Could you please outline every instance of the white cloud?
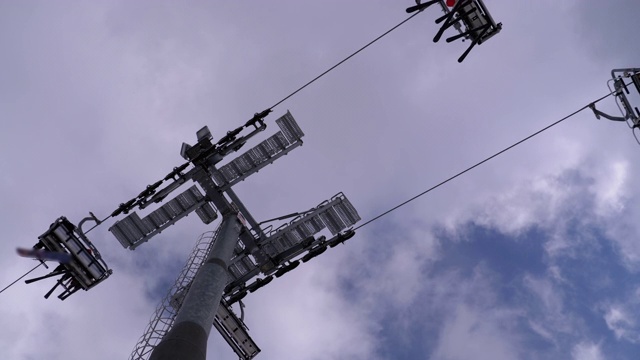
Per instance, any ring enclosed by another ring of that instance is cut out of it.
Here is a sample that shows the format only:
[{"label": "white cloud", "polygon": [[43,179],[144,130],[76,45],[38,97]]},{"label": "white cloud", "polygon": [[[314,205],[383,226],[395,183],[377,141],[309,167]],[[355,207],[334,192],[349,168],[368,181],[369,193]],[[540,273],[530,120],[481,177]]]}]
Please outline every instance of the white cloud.
[{"label": "white cloud", "polygon": [[[247,120],[407,15],[395,4],[326,2],[252,3],[194,3],[187,6],[166,0],[153,7],[123,1],[58,5],[9,3],[0,5],[0,39],[5,53],[0,98],[3,122],[0,141],[2,224],[4,247],[29,246],[54,218],[62,214],[77,222],[89,209],[104,215],[178,164],[180,142],[194,140],[194,132],[206,123],[217,137]],[[566,21],[573,9],[550,10],[549,3],[512,3],[491,5],[497,20],[505,22],[504,32],[472,52],[465,64],[454,63],[464,44],[431,43],[434,11],[426,12],[276,109],[272,118],[290,108],[307,134],[303,147],[238,187],[238,192],[259,219],[305,209],[343,189],[366,219],[540,127],[544,123],[602,93],[609,66],[588,55]],[[473,218],[514,236],[534,225],[557,230],[549,246],[550,253],[566,254],[580,243],[559,225],[576,207],[576,183],[558,181],[557,176],[568,169],[580,169],[585,178],[595,178],[592,194],[599,213],[630,262],[640,260],[634,204],[637,198],[628,182],[637,177],[627,130],[583,114],[428,195],[430,199],[398,211],[395,215],[412,220],[390,221],[401,229],[386,237],[365,227],[346,247],[339,247],[257,293],[248,310],[248,323],[266,358],[287,358],[292,352],[302,358],[374,358],[381,324],[379,308],[408,323],[420,321],[404,312],[421,299],[424,312],[451,310],[438,354],[455,357],[492,343],[495,358],[517,356],[507,325],[516,315],[501,312],[493,293],[472,282],[458,286],[459,276],[448,274],[430,279],[423,271],[441,255],[429,227],[446,221],[454,227]],[[123,251],[103,226],[90,235],[116,273],[89,293],[81,292],[65,302],[41,299],[51,282],[29,285],[19,284],[2,295],[4,310],[0,349],[10,358],[80,358],[93,349],[97,359],[126,358],[157,304],[146,296],[161,280],[172,279],[175,263],[181,263],[202,227],[189,218],[136,252]],[[12,256],[1,254],[3,285],[27,270]],[[358,291],[352,300],[340,291],[346,273]],[[468,339],[468,349],[452,349],[456,338]],[[554,299],[542,296],[540,301],[553,309]],[[544,285],[534,282],[530,285],[544,295]],[[38,352],[43,346],[53,349],[49,355]],[[594,5],[597,12],[607,5]]]},{"label": "white cloud", "polygon": [[602,353],[600,346],[601,345],[588,342],[580,342],[573,347],[571,354],[573,360],[604,360],[606,359]]},{"label": "white cloud", "polygon": [[[376,359],[375,351],[377,344],[375,336],[378,330],[375,319],[371,315],[373,309],[343,297],[334,288],[334,280],[336,268],[329,267],[319,258],[311,262],[302,264],[299,269],[275,280],[270,286],[246,297],[246,323],[251,328],[258,328],[250,333],[269,358],[286,358],[294,354],[300,359]],[[266,327],[257,324],[271,324]]]},{"label": "white cloud", "polygon": [[640,342],[640,330],[636,324],[637,317],[630,314],[623,306],[616,305],[609,306],[604,315],[604,319],[608,327],[615,335],[618,340],[625,340],[634,343]]},{"label": "white cloud", "polygon": [[[574,339],[578,339],[590,332],[588,317],[584,317],[582,313],[571,306],[576,301],[572,296],[577,290],[569,279],[555,277],[553,271],[549,271],[545,276],[537,277],[528,274],[524,276],[523,281],[524,289],[531,295],[525,297],[522,306],[530,329],[550,343],[557,349],[566,349]],[[587,304],[591,301],[587,299],[581,299],[580,303]],[[588,350],[580,350],[581,355]]]},{"label": "white cloud", "polygon": [[[428,265],[438,257],[438,242],[431,232],[418,225],[411,227],[407,227],[408,231],[399,230],[390,232],[380,233],[370,239],[361,237],[357,243],[349,243],[349,254],[343,257],[344,261],[344,278],[355,282],[361,297],[372,303],[386,303],[390,306],[405,309],[414,302],[418,293],[426,286]],[[393,225],[404,228],[403,224],[411,223],[411,220],[404,219]],[[372,232],[363,231],[363,235],[373,236]],[[367,253],[371,256],[360,256]]]},{"label": "white cloud", "polygon": [[[578,328],[569,311],[565,307],[563,299],[563,290],[547,278],[537,278],[530,275],[525,275],[523,282],[525,287],[541,305],[539,312],[540,315],[536,323],[537,327],[542,328],[555,333],[576,333]],[[532,313],[539,313],[535,310],[537,306],[531,306]]]},{"label": "white cloud", "polygon": [[628,179],[629,175],[629,164],[623,160],[618,160],[603,169],[596,170],[595,182],[593,186],[593,191],[596,197],[596,212],[599,216],[606,217],[611,217],[619,215],[623,212],[629,191],[627,188],[629,185]]},{"label": "white cloud", "polygon": [[553,171],[536,175],[533,179],[524,181],[502,190],[498,195],[488,195],[477,200],[464,212],[458,212],[455,217],[456,221],[450,225],[454,232],[459,225],[467,221],[472,221],[480,225],[493,228],[515,238],[534,227],[544,230],[548,235],[545,244],[545,250],[551,257],[566,256],[595,256],[598,246],[592,229],[596,227],[602,229],[617,250],[621,260],[629,269],[636,269],[640,263],[640,246],[635,240],[640,228],[633,219],[638,209],[632,205],[640,195],[630,184],[631,174],[629,161],[607,157],[603,164],[600,156],[595,154],[564,165]]},{"label": "white cloud", "polygon": [[561,215],[561,208],[570,194],[564,189],[563,185],[558,179],[548,176],[539,176],[533,180],[489,199],[486,204],[478,205],[481,209],[476,221],[481,225],[495,228],[502,232],[516,236],[527,230],[532,226],[547,226]]},{"label": "white cloud", "polygon": [[517,340],[504,325],[511,320],[499,311],[492,311],[488,309],[473,309],[461,303],[446,322],[439,336],[438,344],[431,358],[436,360],[494,359],[498,360],[519,359],[518,351],[519,345]]},{"label": "white cloud", "polygon": [[434,360],[481,359],[519,359],[524,352],[523,335],[518,328],[519,319],[527,314],[521,310],[502,303],[499,297],[500,288],[497,274],[493,273],[484,264],[477,265],[468,277],[459,273],[454,270],[432,277],[424,291],[422,301],[413,306],[423,307],[423,311],[428,314],[433,323],[429,326],[433,332],[426,332],[424,336],[435,337],[429,358]]}]

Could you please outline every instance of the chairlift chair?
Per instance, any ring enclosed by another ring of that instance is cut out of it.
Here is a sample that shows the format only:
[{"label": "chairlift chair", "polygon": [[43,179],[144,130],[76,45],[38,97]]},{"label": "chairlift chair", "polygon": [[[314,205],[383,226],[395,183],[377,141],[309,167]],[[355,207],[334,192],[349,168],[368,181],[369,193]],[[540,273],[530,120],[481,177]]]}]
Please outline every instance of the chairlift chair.
[{"label": "chairlift chair", "polygon": [[433,41],[438,42],[448,28],[453,27],[460,33],[446,39],[447,43],[460,39],[464,40],[468,39],[472,42],[462,55],[458,58],[458,62],[462,62],[476,45],[480,45],[501,31],[503,25],[494,21],[486,6],[482,0],[433,0],[425,2],[421,0],[416,0],[416,5],[405,9],[409,13],[417,11],[421,11],[432,5],[439,4],[445,14],[435,20],[436,24],[442,24]]},{"label": "chairlift chair", "polygon": [[44,297],[48,298],[60,285],[64,290],[58,295],[59,299],[64,300],[82,288],[86,291],[94,287],[113,273],[102,259],[99,253],[80,228],[75,226],[63,216],[56,220],[45,233],[39,236],[39,241],[33,248],[59,253],[70,254],[72,260],[60,264],[51,272],[46,275],[24,281],[30,283],[57,276],[61,276],[56,283]]}]

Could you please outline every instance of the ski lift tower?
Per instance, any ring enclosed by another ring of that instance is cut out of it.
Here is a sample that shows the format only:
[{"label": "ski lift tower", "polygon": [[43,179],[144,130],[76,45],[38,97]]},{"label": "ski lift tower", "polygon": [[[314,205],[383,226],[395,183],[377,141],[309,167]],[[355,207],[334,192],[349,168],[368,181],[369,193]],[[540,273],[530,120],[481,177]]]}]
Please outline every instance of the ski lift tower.
[{"label": "ski lift tower", "polygon": [[[189,181],[196,183],[182,193],[142,218],[135,211],[118,221],[109,229],[123,246],[132,250],[194,211],[206,225],[212,222],[221,214],[222,220],[217,230],[202,235],[174,285],[157,309],[148,327],[131,355],[131,359],[179,360],[206,359],[207,337],[213,325],[241,359],[252,359],[260,350],[249,336],[242,315],[238,318],[231,308],[234,303],[295,268],[302,262],[306,262],[352,237],[355,233],[351,226],[361,219],[357,212],[342,192],[306,211],[291,214],[258,223],[233,191],[233,186],[301,145],[303,133],[289,112],[275,121],[281,130],[223,166],[216,166],[226,156],[237,151],[252,137],[266,128],[264,117],[272,110],[266,110],[256,115],[244,125],[229,132],[214,145],[211,134],[206,126],[197,132],[198,142],[194,145],[182,144],[181,155],[188,162],[175,168],[163,179],[149,186],[136,197],[121,205],[111,215],[127,214],[135,207],[142,210],[155,203],[161,202],[174,190]],[[261,227],[263,223],[292,218],[289,222],[275,229]],[[324,235],[315,237],[322,231],[330,233],[332,238],[328,241]],[[241,136],[245,129],[251,129],[248,134]],[[158,190],[165,181],[167,186]]]}]

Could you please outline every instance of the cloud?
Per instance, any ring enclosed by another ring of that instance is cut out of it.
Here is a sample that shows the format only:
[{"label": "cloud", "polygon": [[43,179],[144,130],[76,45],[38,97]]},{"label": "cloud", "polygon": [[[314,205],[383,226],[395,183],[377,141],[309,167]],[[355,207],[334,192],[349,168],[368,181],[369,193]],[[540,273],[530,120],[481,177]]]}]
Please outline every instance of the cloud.
[{"label": "cloud", "polygon": [[[217,139],[407,16],[397,4],[325,2],[181,4],[163,0],[153,6],[125,1],[104,3],[0,4],[0,38],[5,53],[0,94],[4,122],[0,137],[3,246],[32,245],[53,219],[63,214],[76,222],[90,210],[104,215],[182,162],[178,154],[181,141],[193,142],[195,130],[207,124]],[[555,279],[536,273],[512,283],[531,297],[532,308],[515,306],[504,299],[505,286],[487,269],[504,259],[483,259],[485,271],[475,263],[464,269],[437,269],[438,262],[455,263],[455,246],[450,253],[434,228],[449,226],[454,229],[474,221],[516,241],[533,229],[543,229],[549,257],[587,261],[600,254],[590,226],[606,230],[607,241],[617,245],[630,269],[639,262],[637,194],[630,181],[640,175],[632,156],[633,138],[618,123],[599,122],[586,112],[358,232],[355,238],[247,298],[247,322],[264,358],[374,358],[397,358],[393,341],[444,358],[478,358],[471,351],[493,345],[487,352],[497,358],[518,358],[520,347],[544,353],[545,344],[523,342],[529,327],[543,339],[556,334],[546,321],[534,322],[533,316],[572,312],[565,293],[575,279],[561,261],[550,263]],[[614,5],[599,2],[550,4],[543,2],[490,4],[495,19],[506,24],[502,33],[474,50],[463,65],[454,61],[466,44],[431,43],[436,11],[425,12],[274,110],[273,118],[290,108],[306,134],[305,145],[235,188],[258,220],[307,209],[343,189],[366,220],[606,92],[604,82],[614,61],[638,58],[626,40],[598,42],[597,38],[618,39],[617,13],[606,14],[612,6],[633,17],[635,2],[631,0]],[[168,284],[172,281],[198,234],[209,229],[190,217],[134,252],[123,250],[106,230],[111,220],[90,235],[115,272],[105,283],[63,302],[41,299],[51,283],[19,284],[2,294],[5,325],[0,331],[0,348],[10,359],[79,358],[94,350],[96,359],[126,358]],[[0,255],[5,285],[32,266],[7,252]],[[614,298],[609,301],[628,318],[634,311],[627,302]],[[631,326],[612,315],[612,326],[627,331]],[[594,344],[583,342],[574,351],[588,353]],[[561,343],[558,352],[567,356],[572,349]],[[226,358],[236,358],[212,336],[211,342],[226,349]],[[467,347],[453,348],[456,341],[466,341]]]},{"label": "cloud", "polygon": [[580,342],[573,347],[571,354],[573,360],[604,360],[606,359],[601,352],[600,345],[588,342]]},{"label": "cloud", "polygon": [[596,198],[596,207],[595,211],[599,216],[606,217],[612,217],[621,214],[625,208],[629,191],[629,164],[624,160],[618,160],[602,169],[596,169],[596,177],[597,181],[592,185],[592,191]]},{"label": "cloud", "polygon": [[605,312],[604,318],[609,329],[614,332],[617,339],[624,339],[628,341],[635,342],[639,341],[638,335],[635,330],[635,322],[633,318],[628,316],[622,308],[614,306],[612,306]]},{"label": "cloud", "polygon": [[343,296],[333,288],[336,268],[328,267],[326,262],[319,258],[301,265],[299,269],[275,280],[270,286],[248,296],[245,301],[247,305],[245,321],[251,329],[256,324],[272,324],[268,327],[259,327],[250,334],[269,357],[278,358],[285,358],[294,352],[299,359],[341,359],[346,357],[352,359],[375,359],[376,342],[375,337],[379,327],[371,317],[370,308]]},{"label": "cloud", "polygon": [[440,336],[439,344],[432,357],[433,359],[444,360],[483,359],[518,359],[517,344],[510,342],[514,340],[502,327],[500,317],[493,314],[488,316],[483,312],[471,310],[465,306],[461,306],[455,310],[451,320],[447,322]]},{"label": "cloud", "polygon": [[[560,333],[577,335],[579,327],[572,315],[571,310],[566,309],[563,298],[564,291],[547,278],[537,278],[530,275],[525,275],[523,279],[524,288],[532,294],[538,304],[533,304],[529,305],[529,320],[532,325],[532,329],[537,332],[545,338],[552,339],[556,336]],[[548,333],[553,333],[554,337],[550,337]]]},{"label": "cloud", "polygon": [[576,2],[574,12],[577,16],[574,25],[575,31],[581,40],[590,47],[591,53],[614,68],[631,67],[638,67],[632,61],[637,61],[638,49],[632,45],[636,40],[633,25],[636,20],[635,16],[640,8],[637,2],[630,0],[622,0],[613,2],[603,11],[595,6],[595,0]]},{"label": "cloud", "polygon": [[600,306],[600,310],[607,327],[614,335],[617,340],[636,344],[640,343],[640,317],[637,315],[640,310],[640,300],[638,296],[640,293],[640,288],[636,287],[628,290],[623,296],[611,297]]},{"label": "cloud", "polygon": [[404,225],[413,221],[400,218],[398,222],[393,221],[389,223],[390,228],[380,227],[375,230],[362,232],[365,237],[356,242],[349,243],[348,254],[342,258],[346,261],[339,267],[342,269],[340,278],[356,288],[357,297],[363,299],[368,303],[385,303],[389,306],[404,310],[411,305],[416,299],[420,290],[424,287],[429,266],[438,256],[438,241],[429,230],[417,224],[410,227]]},{"label": "cloud", "polygon": [[533,178],[503,190],[500,194],[487,196],[474,204],[464,213],[457,217],[457,222],[449,228],[459,229],[462,222],[469,221],[492,228],[516,238],[536,227],[549,233],[545,243],[545,248],[550,257],[577,256],[577,252],[592,254],[598,250],[599,245],[593,229],[598,228],[615,247],[618,255],[625,265],[632,269],[638,266],[640,257],[640,249],[633,240],[640,229],[629,214],[636,214],[636,209],[632,205],[640,195],[630,184],[631,175],[628,161],[612,159],[610,163],[601,164],[596,156],[581,159],[575,163],[564,167],[558,172],[543,173]]},{"label": "cloud", "polygon": [[[470,277],[466,278],[454,274],[454,281],[448,276],[438,277],[433,280],[443,288],[447,288],[447,296],[431,300],[437,303],[430,306],[433,310],[439,308],[444,317],[439,322],[437,341],[431,355],[431,359],[451,360],[475,358],[480,359],[520,359],[523,348],[522,339],[517,327],[518,319],[522,314],[519,310],[501,302],[495,276],[482,265],[476,267]],[[453,288],[447,285],[453,283],[457,285]]]}]

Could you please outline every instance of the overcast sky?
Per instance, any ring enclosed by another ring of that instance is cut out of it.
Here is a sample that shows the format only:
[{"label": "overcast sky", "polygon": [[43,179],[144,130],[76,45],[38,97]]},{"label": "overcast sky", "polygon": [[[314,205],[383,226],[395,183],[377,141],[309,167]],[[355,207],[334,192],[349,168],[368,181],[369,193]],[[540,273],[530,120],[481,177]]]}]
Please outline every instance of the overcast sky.
[{"label": "overcast sky", "polygon": [[[354,238],[246,297],[246,324],[262,351],[258,359],[570,359],[579,360],[634,359],[640,351],[640,252],[636,180],[640,174],[640,148],[625,124],[598,119],[585,111],[475,170],[358,231]],[[91,211],[102,217],[183,162],[179,155],[181,142],[195,142],[195,132],[206,124],[217,139],[268,107],[403,19],[412,1],[361,1],[181,2],[157,1],[0,1],[0,151],[0,224],[3,228],[0,282],[2,288],[37,264],[14,254],[14,248],[32,246],[53,220],[63,215],[76,223]],[[265,132],[253,139],[252,146],[278,130],[273,120],[290,110],[305,134],[304,145],[234,188],[258,221],[310,208],[342,190],[365,221],[607,93],[610,69],[640,66],[636,24],[640,6],[637,0],[485,1],[495,20],[504,24],[504,31],[472,51],[462,65],[455,62],[468,43],[433,43],[439,9],[428,9],[362,53],[274,109]],[[112,220],[89,234],[115,274],[90,292],[79,292],[61,303],[57,298],[43,299],[54,279],[26,285],[21,281],[0,295],[0,353],[3,359],[127,359],[154,310],[202,232],[213,229],[191,215],[135,251],[125,250],[107,230]],[[214,329],[209,340],[208,359],[236,359],[234,354]],[[599,109],[619,115],[612,97],[598,104]],[[46,274],[40,267],[32,276]]]}]

